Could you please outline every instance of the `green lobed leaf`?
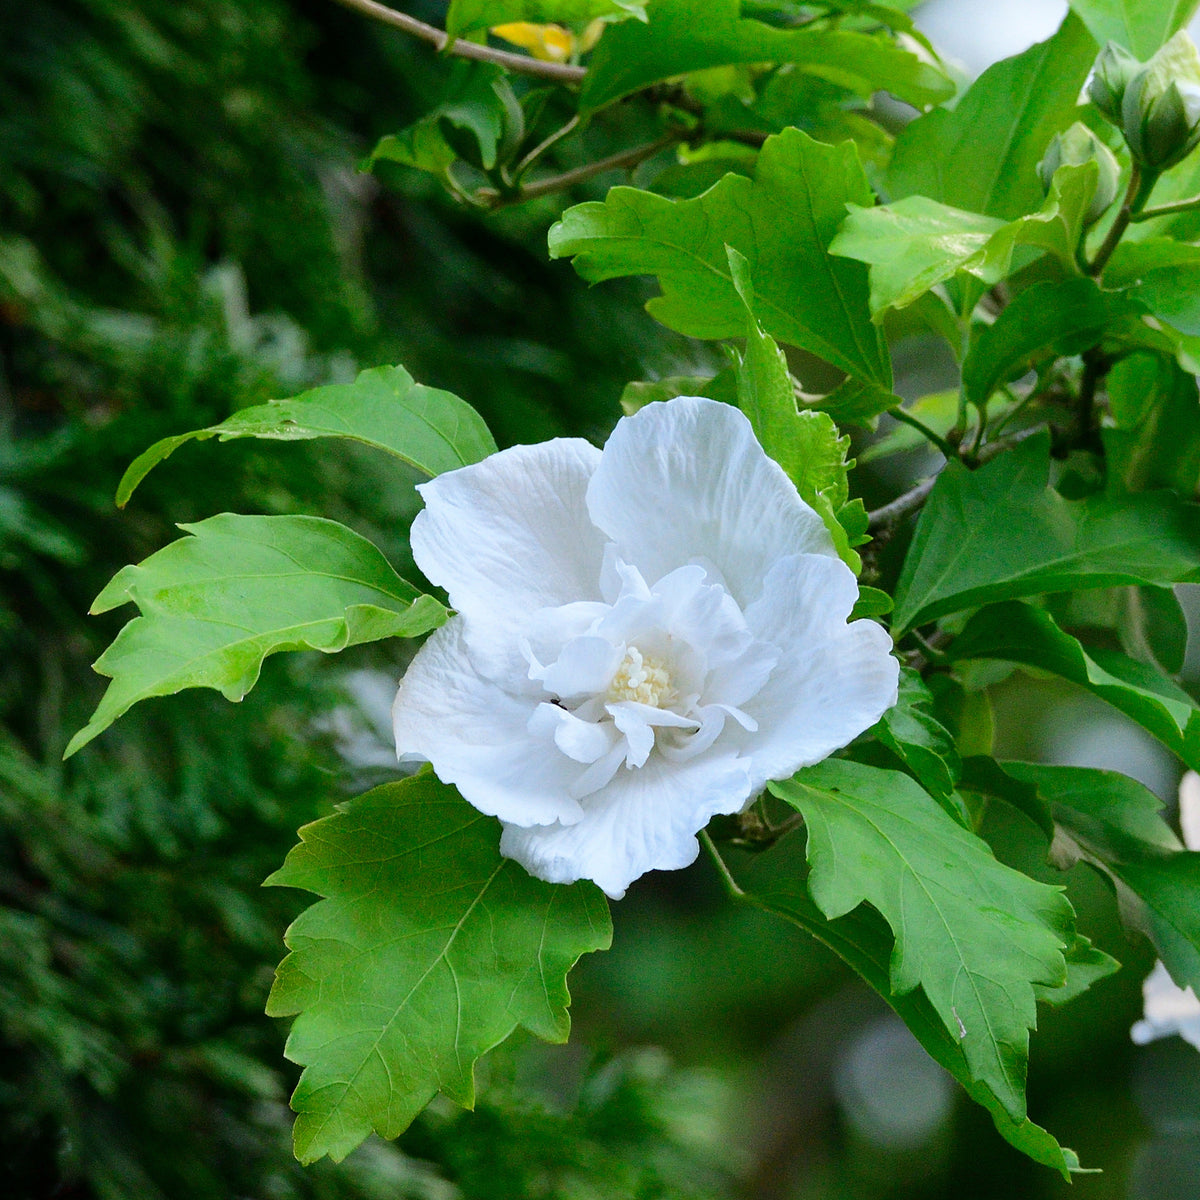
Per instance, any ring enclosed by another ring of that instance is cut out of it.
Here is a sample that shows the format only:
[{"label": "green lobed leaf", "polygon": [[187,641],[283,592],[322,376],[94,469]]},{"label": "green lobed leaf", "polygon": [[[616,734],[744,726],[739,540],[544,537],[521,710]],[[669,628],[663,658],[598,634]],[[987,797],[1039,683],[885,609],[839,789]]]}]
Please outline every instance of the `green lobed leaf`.
[{"label": "green lobed leaf", "polygon": [[747,259],[754,286],[753,308],[765,331],[778,340],[810,351],[877,391],[891,393],[891,368],[882,334],[869,320],[867,270],[859,263],[830,257],[825,251],[845,215],[846,203],[870,204],[871,192],[851,143],[833,147],[816,142],[797,129],[767,139],[759,156],[753,180],[732,174],[696,199],[674,201],[626,186],[611,189],[605,201],[574,206],[549,232],[551,257],[574,256],[576,270],[591,283],[638,273],[657,275],[663,293],[647,305],[648,312],[668,327],[692,336],[711,339],[743,337],[746,326],[745,306],[734,285],[726,247],[731,246]]},{"label": "green lobed leaf", "polygon": [[978,260],[992,236],[1006,224],[1002,220],[956,209],[918,194],[881,207],[853,207],[830,247],[830,253],[870,264],[871,312],[877,317],[889,308],[903,308],[932,288]]},{"label": "green lobed leaf", "polygon": [[800,29],[786,30],[741,17],[739,0],[650,0],[647,23],[627,22],[605,32],[592,57],[581,95],[581,108],[590,112],[651,84],[689,72],[738,63],[793,63],[807,72],[866,97],[884,89],[919,108],[951,98],[955,87],[941,69],[886,37],[850,31]]},{"label": "green lobed leaf", "polygon": [[[799,926],[834,951],[893,1008],[933,1059],[946,1069],[992,1116],[999,1133],[1015,1147],[1039,1163],[1061,1171],[1065,1179],[1081,1168],[1073,1151],[1062,1148],[1050,1134],[1027,1118],[1014,1123],[989,1087],[972,1076],[957,1031],[949,1032],[921,988],[899,995],[892,990],[890,966],[894,949],[894,938],[882,916],[865,904],[838,918],[829,921],[811,900],[804,885],[802,835],[798,832],[781,839],[769,855],[730,856],[734,879],[755,904]],[[786,875],[765,861],[789,855],[796,860],[795,869]],[[1068,980],[1061,990],[1065,992],[1073,984],[1068,960]]]},{"label": "green lobed leaf", "polygon": [[616,21],[634,18],[645,20],[646,0],[452,0],[446,16],[446,28],[451,37],[511,22],[554,23],[580,30],[594,19]]},{"label": "green lobed leaf", "polygon": [[495,443],[481,417],[468,404],[451,393],[417,384],[403,367],[384,367],[362,371],[353,384],[324,385],[289,399],[243,409],[217,425],[160,440],[137,458],[126,471],[117,490],[117,503],[122,507],[151,469],[187,441],[217,437],[223,441],[246,437],[291,441],[328,437],[348,438],[391,453],[430,477],[480,460],[496,450]]},{"label": "green lobed leaf", "polygon": [[1129,50],[1141,61],[1146,61],[1179,29],[1185,26],[1197,8],[1197,0],[1070,0],[1070,5],[1087,26],[1099,46],[1113,40]]},{"label": "green lobed leaf", "polygon": [[1109,703],[1146,729],[1193,769],[1200,769],[1200,711],[1187,693],[1147,665],[1110,650],[1084,648],[1077,639],[1061,630],[1044,610],[1013,601],[991,605],[975,613],[946,652],[949,660],[996,659],[1046,671],[1077,684]]},{"label": "green lobed leaf", "polygon": [[889,197],[894,200],[918,194],[956,208],[1009,221],[1038,210],[1044,198],[1036,167],[1053,135],[1070,125],[1075,118],[1078,96],[1096,53],[1097,46],[1079,18],[1070,15],[1055,36],[1013,58],[1000,61],[984,72],[952,110],[938,109],[910,123],[898,137],[887,179]]},{"label": "green lobed leaf", "polygon": [[1082,858],[1111,876],[1124,898],[1123,915],[1136,921],[1153,941],[1179,985],[1200,989],[1200,893],[1200,853],[1185,850],[1159,814],[1162,801],[1138,782],[1116,772],[1038,764],[1002,762],[995,793],[1006,797],[1003,776],[1025,788],[1035,788],[1040,801],[1052,814],[1057,827],[1052,852],[1058,864],[1065,867]]},{"label": "green lobed leaf", "polygon": [[[898,699],[895,705],[887,711],[871,732],[907,766],[926,789],[936,798],[950,797],[958,781],[962,767],[953,736],[939,721],[934,712],[934,697],[917,671],[903,666],[900,675]],[[958,808],[951,807],[948,811],[954,816]]]},{"label": "green lobed leaf", "polygon": [[1023,290],[1002,312],[993,324],[980,326],[963,364],[963,380],[969,400],[981,407],[1001,384],[1019,376],[1048,359],[1077,354],[1097,344],[1111,325],[1121,319],[1139,316],[1141,307],[1124,295],[1102,291],[1091,279],[1081,277],[1059,282],[1041,282]]},{"label": "green lobed leaf", "polygon": [[828,413],[797,409],[795,385],[789,372],[786,359],[772,338],[764,332],[755,315],[753,285],[747,260],[735,248],[727,247],[729,266],[735,287],[746,308],[745,352],[739,357],[737,375],[738,405],[750,420],[759,442],[795,484],[801,497],[820,515],[830,533],[840,558],[858,575],[862,563],[837,515],[848,503],[848,473],[854,462],[846,460],[850,437],[841,435]]},{"label": "green lobed leaf", "polygon": [[584,953],[609,947],[612,927],[602,892],[588,881],[566,886],[543,883],[497,852],[499,827],[429,772],[375,789],[300,831],[301,841],[266,884],[301,888],[325,897],[291,924],[285,939],[291,952],[279,966],[266,1011],[273,1016],[297,1016],[286,1046],[287,1057],[305,1067],[293,1097],[296,1155],[305,1164],[327,1154],[338,1162],[373,1132],[396,1138],[439,1091],[466,1108],[474,1105],[474,1062],[520,1026],[549,1041],[565,1042],[569,1030],[567,972]]},{"label": "green lobed leaf", "polygon": [[1048,196],[1038,211],[1009,222],[957,209],[922,196],[911,196],[889,205],[864,209],[854,208],[829,248],[831,253],[870,263],[871,309],[877,321],[888,308],[903,308],[960,271],[969,272],[987,286],[993,286],[1041,252],[1054,253],[1069,272],[1078,272],[1075,256],[1099,172],[1094,163],[1058,168]]},{"label": "green lobed leaf", "polygon": [[1028,1053],[1028,1031],[1036,1023],[1034,985],[1063,986],[1068,975],[1063,950],[1075,943],[1072,909],[1060,889],[1041,884],[996,861],[986,843],[951,819],[930,795],[905,774],[832,758],[769,788],[803,815],[808,830],[809,890],[821,913],[833,921],[867,902],[882,914],[896,938],[889,969],[889,991],[902,996],[920,985],[946,1031],[958,1039],[972,1078],[988,1088],[1015,1125],[1027,1119],[1024,1090]]},{"label": "green lobed leaf", "polygon": [[283,650],[312,649],[332,653],[353,645],[395,636],[414,637],[441,625],[448,615],[443,606],[399,577],[375,545],[336,522],[307,516],[246,516],[223,514],[179,527],[190,535],[166,546],[140,564],[124,567],[103,590],[90,610],[99,614],[133,601],[142,614],[127,623],[93,668],[112,679],[91,721],[71,739],[64,757],[72,755],[140,700],[193,687],[212,687],[231,700],[239,700],[256,684],[264,657]]},{"label": "green lobed leaf", "polygon": [[1155,492],[1122,498],[1098,496],[1070,502],[1049,487],[1049,437],[1038,433],[973,473],[956,462],[945,467],[923,510],[896,589],[895,634],[938,617],[986,602],[1052,592],[1128,584],[1167,584],[1200,580],[1200,507],[1182,502],[1168,492]]}]

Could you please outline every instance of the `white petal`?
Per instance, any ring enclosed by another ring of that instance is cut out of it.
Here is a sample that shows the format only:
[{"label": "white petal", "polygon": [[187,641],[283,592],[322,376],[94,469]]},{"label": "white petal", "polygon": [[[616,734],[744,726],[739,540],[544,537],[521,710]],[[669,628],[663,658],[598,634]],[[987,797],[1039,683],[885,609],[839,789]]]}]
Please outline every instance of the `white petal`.
[{"label": "white petal", "polygon": [[529,727],[537,702],[509,692],[480,675],[462,638],[463,620],[455,618],[433,633],[418,652],[400,684],[392,711],[398,755],[430,760],[439,779],[454,785],[480,811],[520,825],[578,821],[583,811],[568,793],[581,768],[556,747],[552,731],[531,731]]},{"label": "white petal", "polygon": [[604,638],[592,636],[584,636],[573,639],[565,645],[558,659],[539,675],[548,693],[563,699],[580,698],[602,692],[607,689],[622,658],[623,650]]},{"label": "white petal", "polygon": [[819,516],[801,498],[781,468],[762,451],[745,416],[731,406],[696,397],[684,397],[649,405],[617,423],[586,493],[592,520],[616,542],[623,558],[637,566],[651,586],[671,571],[703,557],[714,562],[741,608],[757,598],[770,565],[783,556],[805,553],[835,555],[831,539]]},{"label": "white petal", "polygon": [[543,739],[548,735],[562,752],[577,762],[587,764],[595,762],[615,747],[617,736],[610,724],[582,720],[572,713],[554,704],[542,703],[537,706],[529,723],[529,730],[536,738]]},{"label": "white petal", "polygon": [[892,639],[879,625],[863,619],[848,625],[844,621],[858,589],[851,572],[840,561],[819,556],[801,556],[780,561],[769,573],[762,599],[746,611],[746,619],[755,636],[780,646],[781,657],[764,686],[740,707],[760,724],[757,733],[737,731],[728,736],[752,759],[755,790],[769,780],[788,777],[801,767],[819,762],[875,723],[896,702],[899,665],[891,653]]},{"label": "white petal", "polygon": [[447,589],[451,604],[466,619],[468,644],[501,658],[501,665],[479,664],[502,674],[509,667],[508,656],[535,611],[599,597],[599,578],[606,538],[592,524],[585,503],[586,489],[601,452],[581,439],[558,439],[537,445],[512,447],[470,466],[441,475],[418,487],[427,505],[412,523],[411,544],[416,564],[431,581]]},{"label": "white petal", "polygon": [[1200,1004],[1191,988],[1181,988],[1174,982],[1162,961],[1157,961],[1153,970],[1143,983],[1144,1018],[1135,1023],[1131,1030],[1131,1040],[1140,1045],[1160,1038],[1177,1034],[1200,1050]]},{"label": "white petal", "polygon": [[668,762],[653,756],[642,769],[619,769],[607,786],[583,801],[584,818],[572,826],[505,827],[501,841],[501,853],[522,863],[530,873],[549,882],[566,883],[585,878],[594,880],[612,899],[620,899],[630,882],[651,869],[677,869],[689,865],[698,855],[697,833],[714,814],[739,812],[749,795],[750,785],[745,763],[729,755],[707,756],[684,763]]}]

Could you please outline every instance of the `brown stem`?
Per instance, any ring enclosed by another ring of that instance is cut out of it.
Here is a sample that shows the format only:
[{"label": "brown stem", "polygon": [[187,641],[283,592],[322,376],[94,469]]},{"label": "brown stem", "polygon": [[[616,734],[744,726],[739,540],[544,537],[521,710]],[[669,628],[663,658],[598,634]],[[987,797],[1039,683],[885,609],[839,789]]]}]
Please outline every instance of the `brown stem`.
[{"label": "brown stem", "polygon": [[575,65],[543,61],[526,55],[501,50],[473,42],[450,38],[445,31],[372,0],[335,0],[344,6],[430,43],[437,49],[464,58],[493,63],[519,73],[563,83],[579,83],[586,76],[585,68]]},{"label": "brown stem", "polygon": [[510,194],[504,194],[494,189],[484,188],[475,193],[475,198],[487,207],[494,209],[508,206],[565,189],[610,170],[634,167],[665,148],[679,141],[681,135],[669,134],[651,143],[623,151],[602,160],[588,163],[558,175],[535,181]]}]

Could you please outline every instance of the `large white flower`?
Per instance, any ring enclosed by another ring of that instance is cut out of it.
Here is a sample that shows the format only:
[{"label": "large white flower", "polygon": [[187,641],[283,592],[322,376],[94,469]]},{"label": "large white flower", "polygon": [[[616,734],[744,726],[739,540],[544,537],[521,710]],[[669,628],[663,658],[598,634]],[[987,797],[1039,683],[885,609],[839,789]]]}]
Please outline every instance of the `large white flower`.
[{"label": "large white flower", "polygon": [[837,557],[827,530],[778,465],[765,455],[740,411],[706,399],[683,397],[649,406],[619,422],[602,452],[582,440],[564,439],[513,448],[420,486],[426,507],[413,523],[411,548],[423,573],[446,589],[457,614],[423,645],[401,683],[393,709],[397,748],[403,759],[425,759],[475,807],[503,822],[502,852],[551,883],[590,878],[615,899],[646,870],[686,867],[699,853],[695,835],[714,815],[740,812],[767,784],[823,759],[874,723],[896,700],[898,668],[887,632],[870,621],[846,622],[858,592],[853,573]]}]

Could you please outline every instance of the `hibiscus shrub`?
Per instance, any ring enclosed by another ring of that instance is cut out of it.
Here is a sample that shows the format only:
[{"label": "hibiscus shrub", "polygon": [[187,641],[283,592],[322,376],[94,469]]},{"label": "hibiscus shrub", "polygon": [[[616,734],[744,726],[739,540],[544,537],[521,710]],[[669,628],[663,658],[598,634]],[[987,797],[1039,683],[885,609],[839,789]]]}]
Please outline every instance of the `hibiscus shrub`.
[{"label": "hibiscus shrub", "polygon": [[[899,6],[837,2],[453,0],[446,20],[458,54],[434,110],[376,147],[369,169],[428,171],[466,204],[554,218],[548,247],[589,281],[652,275],[661,289],[647,308],[669,330],[728,347],[725,370],[631,383],[604,448],[571,438],[502,449],[467,402],[386,366],[157,442],[128,469],[117,501],[188,438],[353,439],[397,460],[425,501],[410,534],[415,565],[450,602],[401,577],[373,543],[340,523],[311,516],[221,514],[183,527],[185,536],[113,578],[92,610],[139,608],[95,667],[112,681],[72,754],[142,699],[205,686],[240,700],[271,653],[424,636],[394,700],[397,776],[311,826],[270,881],[321,896],[290,928],[268,1011],[295,1018],[287,1055],[305,1067],[293,1099],[297,1156],[342,1158],[372,1131],[396,1137],[438,1092],[470,1107],[476,1060],[520,1026],[552,1042],[568,1036],[568,970],[612,939],[608,904],[646,871],[686,868],[705,849],[734,899],[774,914],[828,945],[874,988],[1022,1152],[1068,1175],[1079,1161],[1027,1115],[1024,1080],[1037,1005],[1068,1002],[1119,967],[1080,932],[1063,889],[999,861],[982,834],[988,807],[1010,805],[1040,830],[1058,868],[1087,861],[1121,892],[1123,918],[1149,936],[1177,985],[1200,986],[1200,853],[1185,849],[1147,788],[1118,772],[993,758],[987,688],[1002,669],[1037,668],[1109,702],[1192,768],[1200,770],[1200,712],[1178,682],[1187,630],[1172,585],[1200,580],[1200,263],[1197,258],[1200,56],[1180,28],[1195,5],[1146,0],[1135,23],[1116,0],[1077,3],[1052,39],[991,68],[961,94]],[[891,351],[916,335],[954,364],[954,390],[900,399]],[[862,457],[897,462],[892,493],[868,512],[844,428],[865,436],[887,422]],[[589,183],[603,197],[562,210],[553,197]],[[929,447],[927,478],[903,478],[914,445]],[[438,31],[393,14],[400,27],[437,41]],[[632,167],[638,186],[599,186]]]}]

